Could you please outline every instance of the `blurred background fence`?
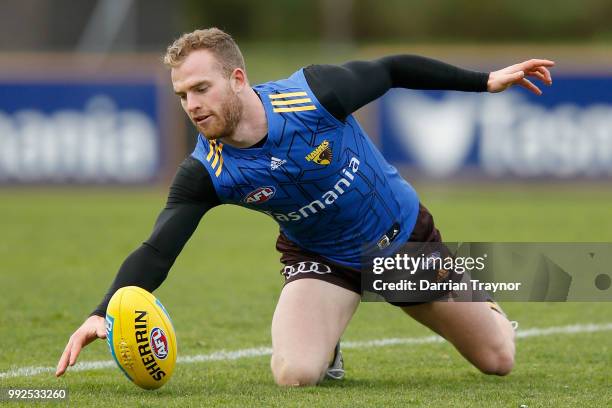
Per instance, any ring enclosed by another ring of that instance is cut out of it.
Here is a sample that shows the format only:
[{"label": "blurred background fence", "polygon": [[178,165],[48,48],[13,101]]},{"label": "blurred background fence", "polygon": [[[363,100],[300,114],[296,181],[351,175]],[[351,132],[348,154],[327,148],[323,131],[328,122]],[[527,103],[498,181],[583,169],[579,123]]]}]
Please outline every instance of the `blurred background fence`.
[{"label": "blurred background fence", "polygon": [[145,183],[166,182],[183,156],[190,151],[195,135],[172,94],[169,74],[160,62],[166,46],[181,33],[200,27],[217,26],[232,33],[242,48],[253,84],[286,76],[309,63],[337,63],[356,58],[373,58],[391,53],[410,53],[430,56],[472,69],[491,70],[530,57],[556,59],[554,86],[538,98],[518,89],[499,95],[395,90],[357,114],[386,157],[412,177],[570,179],[611,177],[612,167],[612,2],[603,0],[526,2],[505,0],[497,1],[306,0],[200,0],[165,1],[157,0],[0,0],[0,184],[93,183]]}]

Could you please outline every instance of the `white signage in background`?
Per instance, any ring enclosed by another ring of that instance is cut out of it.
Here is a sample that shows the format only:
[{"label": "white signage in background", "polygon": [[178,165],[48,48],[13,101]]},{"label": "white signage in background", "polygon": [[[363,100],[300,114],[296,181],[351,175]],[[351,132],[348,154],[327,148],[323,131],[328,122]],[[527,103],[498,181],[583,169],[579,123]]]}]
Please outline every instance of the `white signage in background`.
[{"label": "white signage in background", "polygon": [[100,95],[90,98],[84,110],[58,110],[50,114],[35,110],[21,110],[11,114],[0,111],[0,181],[32,182],[41,181],[63,182],[67,181],[88,182],[137,182],[148,181],[155,175],[159,160],[157,126],[149,116],[136,110],[118,110],[111,98]]},{"label": "white signage in background", "polygon": [[449,93],[443,100],[435,100],[420,92],[407,92],[394,94],[391,104],[395,127],[399,134],[402,146],[414,159],[419,167],[424,170],[426,174],[436,177],[445,177],[453,174],[462,167],[472,145],[476,129],[478,100],[477,95]]},{"label": "white signage in background", "polygon": [[[549,108],[531,102],[517,91],[509,91],[499,94],[447,93],[441,100],[432,98],[421,92],[393,93],[390,105],[395,129],[404,151],[429,175],[437,177],[451,176],[467,164],[480,166],[485,173],[492,176],[552,177],[601,176],[612,176],[612,104],[595,104],[584,107],[573,104],[562,104]],[[476,141],[478,146],[476,161],[470,161],[468,156]]]},{"label": "white signage in background", "polygon": [[480,116],[481,134],[480,154],[481,162],[486,172],[492,175],[547,176],[563,177],[586,176],[612,176],[612,105],[592,105],[585,107],[580,107],[574,104],[563,104],[550,109],[528,102],[519,94],[510,92],[505,94],[487,95],[483,100]]}]

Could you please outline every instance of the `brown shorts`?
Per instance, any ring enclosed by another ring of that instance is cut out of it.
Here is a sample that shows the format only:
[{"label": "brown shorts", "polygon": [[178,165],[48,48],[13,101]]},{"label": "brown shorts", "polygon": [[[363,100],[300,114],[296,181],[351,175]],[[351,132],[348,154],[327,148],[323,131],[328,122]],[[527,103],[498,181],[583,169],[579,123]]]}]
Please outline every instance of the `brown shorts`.
[{"label": "brown shorts", "polygon": [[[277,239],[276,248],[281,254],[280,261],[284,266],[280,273],[285,277],[285,284],[300,279],[319,279],[347,289],[361,295],[361,272],[356,269],[335,264],[327,259],[297,246],[281,233]],[[434,223],[433,217],[424,206],[419,205],[419,212],[414,229],[409,239],[410,242],[441,242],[442,238]],[[400,303],[388,302],[397,306],[410,306],[425,302],[406,302]]]}]

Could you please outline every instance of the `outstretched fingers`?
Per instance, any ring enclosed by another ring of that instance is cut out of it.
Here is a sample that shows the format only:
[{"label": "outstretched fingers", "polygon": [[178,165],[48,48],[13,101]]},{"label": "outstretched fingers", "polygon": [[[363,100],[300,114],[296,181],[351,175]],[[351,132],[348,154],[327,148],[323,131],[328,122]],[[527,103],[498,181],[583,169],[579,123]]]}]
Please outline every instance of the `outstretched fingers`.
[{"label": "outstretched fingers", "polygon": [[532,92],[537,95],[541,95],[542,91],[535,85],[529,80],[525,78],[522,78],[518,83],[520,86]]},{"label": "outstretched fingers", "polygon": [[74,342],[72,349],[70,354],[69,365],[72,366],[76,363],[78,356],[80,353],[82,349],[83,345],[81,342]]},{"label": "outstretched fingers", "polygon": [[543,67],[537,67],[530,71],[526,71],[526,75],[529,76],[534,77],[540,80],[547,85],[552,85],[552,78],[550,72],[547,68]]},{"label": "outstretched fingers", "polygon": [[552,77],[550,72],[546,67],[542,66],[541,66],[537,68],[537,71],[543,74],[545,79],[544,80],[545,84],[546,82],[548,86],[552,84]]},{"label": "outstretched fingers", "polygon": [[82,337],[75,337],[76,333],[70,339],[63,352],[58,364],[56,371],[56,376],[58,377],[64,374],[69,366],[74,366],[81,351],[83,347],[92,341]]},{"label": "outstretched fingers", "polygon": [[536,78],[545,83],[548,83],[548,81],[543,73],[539,71],[532,71],[527,73],[528,76]]},{"label": "outstretched fingers", "polygon": [[67,344],[60,358],[56,371],[56,376],[61,376],[67,370],[68,366],[73,366],[76,362],[79,355],[82,349],[96,339],[106,337],[105,322],[103,317],[94,315],[90,317],[71,335]]},{"label": "outstretched fingers", "polygon": [[57,366],[55,375],[58,377],[64,374],[68,366],[70,359],[71,352],[72,346],[72,339],[71,339],[66,346],[61,356]]},{"label": "outstretched fingers", "polygon": [[520,64],[522,69],[529,75],[537,72],[543,76],[542,81],[549,85],[552,84],[552,78],[548,67],[551,67],[555,65],[554,61],[539,59],[533,59],[524,62]]},{"label": "outstretched fingers", "polygon": [[540,59],[533,59],[525,61],[523,63],[519,64],[522,70],[532,70],[538,67],[551,67],[555,65],[555,62],[550,60]]}]

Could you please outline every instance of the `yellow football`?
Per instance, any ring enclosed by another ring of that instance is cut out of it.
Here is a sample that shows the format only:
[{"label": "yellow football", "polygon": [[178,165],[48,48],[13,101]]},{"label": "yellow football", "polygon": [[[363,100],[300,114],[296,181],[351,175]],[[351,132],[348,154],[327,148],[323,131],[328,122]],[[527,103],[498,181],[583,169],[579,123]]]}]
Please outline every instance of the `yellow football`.
[{"label": "yellow football", "polygon": [[113,358],[123,373],[135,384],[144,389],[157,389],[166,383],[173,373],[177,354],[177,345],[175,332],[169,315],[159,300],[149,292],[136,286],[128,286],[120,289],[114,294],[109,303],[106,315],[106,323],[107,341]]}]

